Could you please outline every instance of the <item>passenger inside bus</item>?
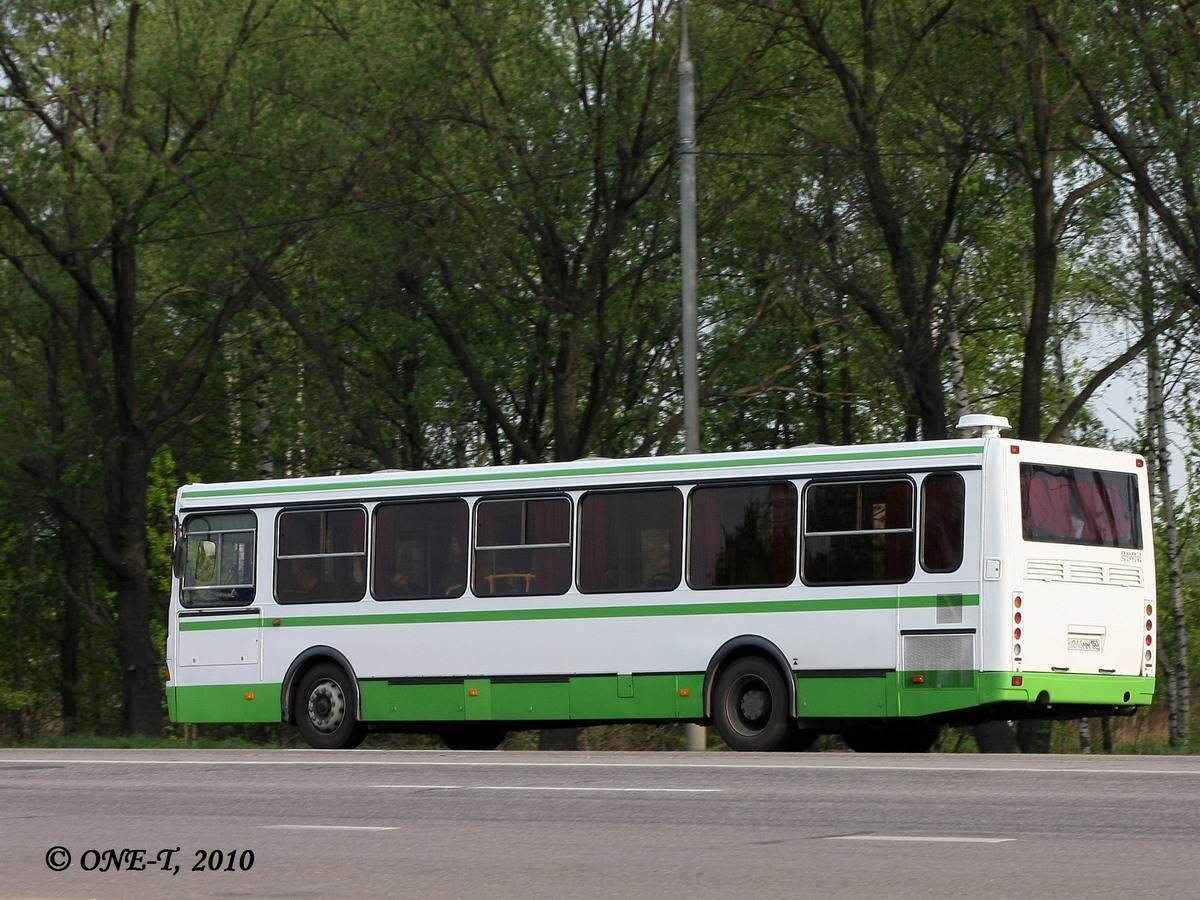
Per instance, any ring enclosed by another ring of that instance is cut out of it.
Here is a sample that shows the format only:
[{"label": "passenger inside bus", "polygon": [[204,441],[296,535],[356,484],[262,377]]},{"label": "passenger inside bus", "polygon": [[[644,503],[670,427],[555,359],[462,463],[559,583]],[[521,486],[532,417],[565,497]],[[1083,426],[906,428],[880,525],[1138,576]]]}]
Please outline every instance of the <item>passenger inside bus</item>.
[{"label": "passenger inside bus", "polygon": [[293,578],[296,592],[309,597],[318,597],[322,596],[331,597],[337,593],[336,587],[330,582],[322,579],[312,563],[304,562],[297,566]]}]

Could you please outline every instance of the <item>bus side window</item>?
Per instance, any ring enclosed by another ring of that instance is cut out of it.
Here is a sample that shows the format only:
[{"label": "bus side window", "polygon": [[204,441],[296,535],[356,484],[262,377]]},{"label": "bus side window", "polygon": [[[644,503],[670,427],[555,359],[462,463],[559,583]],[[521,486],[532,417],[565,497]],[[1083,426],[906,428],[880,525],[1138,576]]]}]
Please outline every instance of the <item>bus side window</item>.
[{"label": "bus side window", "polygon": [[956,571],[962,565],[963,557],[965,506],[965,485],[961,476],[956,473],[928,475],[921,484],[921,564],[924,570],[931,573],[947,573]]},{"label": "bus side window", "polygon": [[372,592],[379,600],[424,599],[461,596],[465,591],[467,566],[468,504],[460,499],[380,504],[375,510]]},{"label": "bus side window", "polygon": [[783,586],[794,581],[797,505],[796,488],[789,482],[766,484],[757,483],[694,488],[689,501],[689,527],[690,546],[687,583],[695,589]]},{"label": "bus side window", "polygon": [[571,586],[571,545],[570,540],[571,502],[566,496],[542,496],[478,501],[476,511],[473,592],[479,596],[506,595],[555,595],[565,593]]},{"label": "bus side window", "polygon": [[580,592],[593,593],[635,591],[669,591],[678,587],[681,576],[681,560],[683,501],[678,489],[588,492],[581,498],[579,535],[580,553],[578,583]]},{"label": "bus side window", "polygon": [[806,490],[803,539],[802,576],[807,584],[849,584],[902,583],[911,579],[915,566],[915,543],[913,525],[913,484],[905,480],[811,483]]},{"label": "bus side window", "polygon": [[254,569],[254,554],[257,520],[253,512],[192,515],[183,524],[182,573],[180,604],[187,608],[249,605],[255,597]]},{"label": "bus side window", "polygon": [[276,564],[276,600],[281,603],[351,602],[362,599],[365,591],[365,510],[356,508],[283,511],[277,521]]}]

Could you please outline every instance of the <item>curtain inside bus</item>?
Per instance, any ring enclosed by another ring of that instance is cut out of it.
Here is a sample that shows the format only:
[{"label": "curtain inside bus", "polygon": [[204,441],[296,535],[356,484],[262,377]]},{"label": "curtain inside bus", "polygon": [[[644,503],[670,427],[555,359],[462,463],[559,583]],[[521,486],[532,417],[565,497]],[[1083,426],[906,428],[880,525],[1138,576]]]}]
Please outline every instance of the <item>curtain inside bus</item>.
[{"label": "curtain inside bus", "polygon": [[1138,513],[1136,480],[1134,475],[1077,468],[1022,464],[1021,480],[1023,535],[1026,540],[1138,549],[1142,546]]}]

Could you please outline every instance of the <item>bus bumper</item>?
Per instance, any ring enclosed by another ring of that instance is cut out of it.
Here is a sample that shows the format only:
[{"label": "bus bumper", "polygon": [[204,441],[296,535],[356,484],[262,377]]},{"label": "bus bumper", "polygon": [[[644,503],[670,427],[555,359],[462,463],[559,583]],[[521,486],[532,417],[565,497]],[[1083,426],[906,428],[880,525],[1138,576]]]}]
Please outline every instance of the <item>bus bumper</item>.
[{"label": "bus bumper", "polygon": [[1068,673],[985,672],[977,675],[979,701],[980,705],[1017,703],[1036,705],[1049,711],[1065,706],[1076,707],[1146,707],[1152,703],[1155,691],[1155,679],[1151,677]]}]

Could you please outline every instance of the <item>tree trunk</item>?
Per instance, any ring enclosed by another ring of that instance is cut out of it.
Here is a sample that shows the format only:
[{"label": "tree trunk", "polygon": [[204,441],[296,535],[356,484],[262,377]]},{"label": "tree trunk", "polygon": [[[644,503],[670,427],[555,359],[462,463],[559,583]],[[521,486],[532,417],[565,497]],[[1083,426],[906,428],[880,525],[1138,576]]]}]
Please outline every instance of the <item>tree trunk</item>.
[{"label": "tree trunk", "polygon": [[163,684],[159,669],[161,654],[151,641],[152,603],[148,568],[147,513],[147,485],[149,466],[149,452],[139,435],[127,435],[112,467],[116,472],[116,483],[108,496],[117,508],[109,510],[109,521],[115,523],[113,549],[116,558],[115,577],[118,647],[123,683],[122,732],[126,735],[160,735],[163,727]]},{"label": "tree trunk", "polygon": [[1044,43],[1038,30],[1035,12],[1030,7],[1027,12],[1026,44],[1027,48],[1026,75],[1033,120],[1033,148],[1024,155],[1025,175],[1031,190],[1034,271],[1033,290],[1025,332],[1018,425],[1018,437],[1028,440],[1042,440],[1042,390],[1051,311],[1054,298],[1057,263],[1057,249],[1055,233],[1055,190],[1056,154],[1051,148],[1051,113],[1047,87],[1047,63]]},{"label": "tree trunk", "polygon": [[[1171,483],[1169,443],[1167,436],[1163,372],[1156,338],[1147,346],[1147,414],[1150,443],[1149,453],[1151,484],[1158,492],[1158,506],[1165,531],[1167,557],[1166,562],[1171,612],[1173,655],[1163,646],[1164,629],[1158,629],[1158,657],[1170,657],[1170,664],[1163,667],[1166,672],[1169,727],[1168,742],[1173,748],[1187,743],[1190,708],[1190,669],[1188,663],[1188,640],[1182,583],[1181,554],[1178,525]],[[1139,240],[1139,289],[1144,331],[1149,332],[1153,323],[1155,300],[1150,257],[1149,213],[1144,203],[1138,203]]]},{"label": "tree trunk", "polygon": [[[1156,342],[1150,345],[1147,358],[1149,431],[1152,484],[1158,489],[1158,509],[1165,532],[1166,548],[1166,566],[1172,629],[1158,629],[1158,657],[1170,657],[1170,664],[1162,667],[1167,675],[1166,681],[1169,724],[1169,743],[1173,748],[1187,744],[1190,706],[1190,668],[1188,662],[1188,638],[1182,582],[1181,553],[1178,524],[1171,484],[1169,446],[1166,430],[1165,403],[1161,365]],[[1170,635],[1170,650],[1164,642],[1165,635]]]},{"label": "tree trunk", "polygon": [[71,734],[77,730],[79,714],[78,695],[80,672],[79,662],[80,642],[80,586],[82,582],[81,550],[77,541],[71,540],[71,524],[63,517],[59,515],[57,524],[64,563],[62,632],[60,638],[60,699],[64,733]]}]

